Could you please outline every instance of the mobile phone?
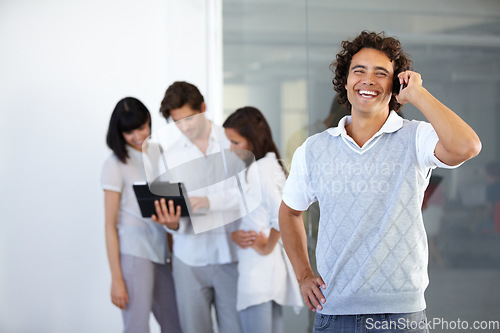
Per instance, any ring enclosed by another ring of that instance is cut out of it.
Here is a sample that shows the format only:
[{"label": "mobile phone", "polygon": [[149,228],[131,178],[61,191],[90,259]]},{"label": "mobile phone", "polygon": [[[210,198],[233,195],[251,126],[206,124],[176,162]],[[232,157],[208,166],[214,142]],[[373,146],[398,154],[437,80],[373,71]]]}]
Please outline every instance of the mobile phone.
[{"label": "mobile phone", "polygon": [[399,78],[396,75],[393,82],[393,93],[395,94],[399,94],[407,86],[406,83],[400,84]]}]

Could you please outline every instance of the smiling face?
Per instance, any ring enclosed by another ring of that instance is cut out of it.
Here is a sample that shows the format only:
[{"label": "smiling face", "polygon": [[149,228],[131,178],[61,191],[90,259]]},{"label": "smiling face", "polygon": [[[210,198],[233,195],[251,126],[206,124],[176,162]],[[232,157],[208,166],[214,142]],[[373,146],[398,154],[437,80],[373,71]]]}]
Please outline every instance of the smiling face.
[{"label": "smiling face", "polygon": [[142,146],[144,142],[150,135],[150,121],[148,120],[147,122],[140,127],[136,129],[127,132],[123,132],[123,137],[126,143],[135,150],[142,151]]},{"label": "smiling face", "polygon": [[389,105],[392,95],[392,90],[394,70],[394,65],[383,51],[368,48],[364,48],[357,52],[352,58],[345,87],[347,91],[347,97],[352,106],[352,112],[368,113],[389,112]]}]

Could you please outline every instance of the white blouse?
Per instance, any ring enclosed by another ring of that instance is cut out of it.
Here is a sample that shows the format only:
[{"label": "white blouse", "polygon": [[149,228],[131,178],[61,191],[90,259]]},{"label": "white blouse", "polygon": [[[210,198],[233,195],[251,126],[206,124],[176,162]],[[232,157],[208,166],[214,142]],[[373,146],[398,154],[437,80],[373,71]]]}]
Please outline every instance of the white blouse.
[{"label": "white blouse", "polygon": [[[238,247],[238,268],[239,274],[237,292],[237,310],[241,311],[251,306],[273,301],[281,305],[294,306],[297,312],[303,305],[302,296],[292,267],[280,240],[271,253],[264,256],[251,248],[243,249]],[[258,172],[260,179],[260,183],[262,198],[261,204],[242,219],[240,230],[253,230],[257,232],[264,232],[268,237],[272,227],[279,231],[278,220],[278,212],[281,201],[283,188],[286,180],[285,175],[274,153],[267,153],[265,157],[258,160],[249,166],[248,175]],[[246,194],[251,197],[252,184],[246,184]]]}]

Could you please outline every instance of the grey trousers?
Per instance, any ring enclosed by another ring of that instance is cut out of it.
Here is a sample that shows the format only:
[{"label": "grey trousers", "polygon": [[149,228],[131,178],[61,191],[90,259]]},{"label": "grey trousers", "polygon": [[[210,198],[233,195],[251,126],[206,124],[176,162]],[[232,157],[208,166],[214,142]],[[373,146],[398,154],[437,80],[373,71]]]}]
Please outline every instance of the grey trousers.
[{"label": "grey trousers", "polygon": [[212,303],[215,307],[216,315],[219,333],[241,333],[241,327],[238,313],[236,309],[237,263],[214,265],[210,265],[198,267],[187,265],[173,255],[173,273],[178,305],[180,322],[184,333],[213,333],[213,327],[211,313],[211,309]]},{"label": "grey trousers", "polygon": [[126,285],[129,298],[129,302],[125,310],[121,310],[124,324],[124,333],[149,333],[149,319],[152,311],[161,328],[161,333],[180,333],[181,331],[178,315],[175,293],[170,265],[166,264],[162,265],[154,263],[149,260],[133,256],[121,254],[120,257],[123,277]]},{"label": "grey trousers", "polygon": [[245,333],[283,333],[283,329],[282,306],[272,301],[268,302],[249,307],[241,311],[240,314],[243,331]]}]

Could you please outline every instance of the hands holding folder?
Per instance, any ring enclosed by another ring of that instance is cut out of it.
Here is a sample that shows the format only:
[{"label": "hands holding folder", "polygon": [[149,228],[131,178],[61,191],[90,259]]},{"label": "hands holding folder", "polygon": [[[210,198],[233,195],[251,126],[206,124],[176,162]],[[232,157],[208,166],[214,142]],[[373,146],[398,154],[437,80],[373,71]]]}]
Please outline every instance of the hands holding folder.
[{"label": "hands holding folder", "polygon": [[190,197],[186,201],[186,191],[182,183],[174,183],[159,181],[155,181],[150,186],[146,184],[134,184],[133,186],[141,211],[142,217],[151,217],[154,222],[164,225],[168,228],[176,231],[179,227],[180,216],[185,216],[187,217],[209,207],[209,202],[207,197]]}]

